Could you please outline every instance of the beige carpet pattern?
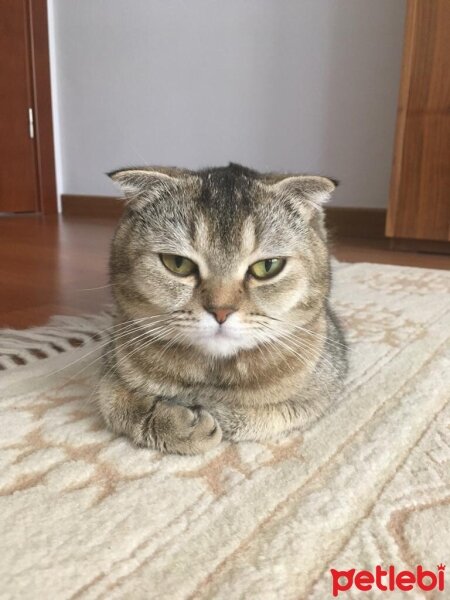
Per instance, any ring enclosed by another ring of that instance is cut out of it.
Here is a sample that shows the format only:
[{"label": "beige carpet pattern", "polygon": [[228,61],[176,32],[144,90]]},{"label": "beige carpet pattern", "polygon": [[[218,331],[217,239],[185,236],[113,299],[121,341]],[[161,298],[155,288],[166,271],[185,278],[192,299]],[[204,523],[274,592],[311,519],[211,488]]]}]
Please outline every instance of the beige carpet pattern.
[{"label": "beige carpet pattern", "polygon": [[[194,457],[162,456],[152,451],[133,448],[126,439],[117,438],[104,429],[93,405],[101,332],[109,323],[109,317],[57,319],[51,327],[24,332],[0,331],[0,599],[222,599],[332,599],[330,569],[373,569],[377,564],[409,570],[420,564],[432,570],[450,559],[450,272],[367,264],[336,266],[334,297],[352,346],[351,367],[346,390],[334,409],[310,429],[276,443],[223,444],[209,455]],[[346,592],[345,598],[426,598],[426,592]],[[450,581],[446,581],[447,592],[432,598],[450,597]]]}]

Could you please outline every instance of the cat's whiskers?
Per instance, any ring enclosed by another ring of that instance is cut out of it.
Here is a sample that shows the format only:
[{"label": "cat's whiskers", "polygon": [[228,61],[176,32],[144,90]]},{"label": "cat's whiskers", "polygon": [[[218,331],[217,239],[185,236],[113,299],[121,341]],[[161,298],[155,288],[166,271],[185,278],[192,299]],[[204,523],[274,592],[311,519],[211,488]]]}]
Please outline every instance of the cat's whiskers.
[{"label": "cat's whiskers", "polygon": [[347,344],[333,340],[327,336],[311,330],[302,326],[290,322],[285,320],[270,316],[269,319],[282,323],[296,329],[300,330],[308,335],[323,339],[326,342],[337,347],[341,347],[345,349],[349,349],[348,348]]},{"label": "cat's whiskers", "polygon": [[[46,377],[57,374],[85,359],[89,356],[107,347],[111,342],[111,338],[108,339],[77,359],[58,369],[48,374]],[[137,321],[133,321],[114,333],[115,335],[115,339],[120,339],[130,334],[134,330],[132,329],[146,326],[141,322],[136,325]],[[71,376],[70,378],[64,381],[62,385],[66,385],[86,370],[109,354],[112,350],[104,352],[97,358]],[[145,317],[139,320],[141,321],[145,319],[154,319],[159,315],[155,315],[151,317]]]},{"label": "cat's whiskers", "polygon": [[[301,348],[305,350],[309,350],[311,358],[314,358],[314,355],[317,354],[317,347],[303,338],[296,334],[291,332],[283,332],[283,336],[285,336]],[[323,344],[326,342],[321,342],[321,350],[317,358],[325,362],[332,368],[334,368],[331,362],[327,358],[323,356]]]},{"label": "cat's whiskers", "polygon": [[[273,363],[270,362],[271,358],[276,363],[275,351],[282,361],[284,357],[283,356],[281,350],[276,345],[270,335],[270,333],[268,337],[263,336],[263,332],[254,329],[253,334],[255,336],[256,340],[260,339],[260,343],[257,344],[257,347],[261,352],[269,369],[273,367]],[[257,378],[256,383],[259,390],[264,393],[264,388]],[[288,364],[287,366],[291,372],[294,372],[292,365]],[[261,344],[267,352],[268,356],[265,355],[261,347]]]},{"label": "cat's whiskers", "polygon": [[255,338],[257,342],[256,347],[259,351],[264,361],[267,366],[270,366],[269,358],[265,355],[264,350],[264,349],[268,351],[269,353],[269,348],[267,344],[267,340],[260,336],[258,331],[252,331],[253,335]]},{"label": "cat's whiskers", "polygon": [[75,292],[81,292],[92,291],[109,288],[110,287],[112,287],[117,284],[114,284],[110,283],[102,286],[100,286],[89,288],[78,288],[74,290],[71,291]]},{"label": "cat's whiskers", "polygon": [[[276,352],[279,358],[283,361],[284,359],[283,353],[276,343],[277,339],[275,335],[269,330],[266,338],[262,331],[258,332],[262,335],[261,339],[263,344],[267,348],[269,353],[269,357],[276,360],[275,353]],[[295,371],[292,366],[288,365],[291,372]],[[263,326],[265,324],[259,324]]]},{"label": "cat's whiskers", "polygon": [[310,343],[306,340],[295,333],[283,330],[278,330],[283,338],[289,340],[293,343],[295,347],[300,348],[308,353],[306,356],[307,358],[316,362],[320,359],[321,360],[328,364],[331,369],[334,369],[334,366],[330,360],[323,355],[323,345],[326,343],[322,340],[320,341],[321,345],[320,352],[321,353],[317,354],[317,347]]},{"label": "cat's whiskers", "polygon": [[[124,348],[128,346],[133,345],[140,340],[148,337],[158,332],[163,334],[165,329],[167,332],[167,328],[165,323],[166,319],[161,319],[155,323],[158,327],[146,327],[144,332],[140,335],[136,336],[130,340],[123,343],[118,346],[114,346],[109,352],[119,352]],[[137,351],[139,351],[142,347],[138,346]],[[104,356],[108,354],[109,353],[105,353]],[[161,324],[157,323],[163,323]]]},{"label": "cat's whiskers", "polygon": [[[103,361],[105,357],[112,353],[114,350],[114,348],[103,353],[93,361],[81,369],[80,369],[69,378],[63,382],[62,386],[65,386],[71,382],[75,377],[77,377],[87,369],[92,367],[95,363],[101,360]],[[109,338],[106,343],[99,347],[89,353],[90,354],[99,350],[111,343]],[[117,339],[119,339],[128,335],[129,335],[132,329],[130,329],[118,336]],[[75,361],[67,366],[70,366],[74,364],[88,355],[86,355]],[[95,387],[98,388],[98,386]]]},{"label": "cat's whiskers", "polygon": [[162,350],[161,354],[159,356],[160,361],[163,356],[169,349],[171,347],[177,343],[181,341],[187,337],[187,334],[180,331],[170,340],[169,340]]},{"label": "cat's whiskers", "polygon": [[126,347],[137,342],[140,342],[132,352],[126,353],[122,356],[118,356],[116,357],[118,361],[128,360],[138,352],[143,352],[149,348],[153,343],[165,338],[165,336],[173,331],[173,327],[169,325],[168,327],[162,325],[151,331],[147,331],[142,335],[130,341],[130,343],[125,343],[120,347],[121,351]]},{"label": "cat's whiskers", "polygon": [[273,327],[267,323],[265,323],[265,327],[270,330],[274,332],[275,336],[275,343],[279,343],[287,349],[293,353],[306,365],[306,358],[313,358],[312,353],[313,348],[310,347],[305,344],[302,348],[309,351],[309,354],[304,356],[300,354],[293,348],[286,343],[289,341],[296,344],[294,346],[300,346],[300,340],[294,340],[289,332]]},{"label": "cat's whiskers", "polygon": [[[322,352],[317,356],[317,352],[312,352],[317,349],[307,344],[304,340],[297,338],[288,332],[281,332],[281,337],[285,338],[284,346],[293,353],[300,358],[300,355],[296,351],[296,350],[289,345],[289,342],[294,344],[296,348],[300,347],[302,350],[307,352],[303,358],[302,354],[304,364],[306,365],[306,359],[311,360],[315,362],[322,361],[326,363],[333,371],[335,367],[328,358],[325,357]],[[327,391],[329,398],[333,397],[328,386],[329,385],[323,383]]]},{"label": "cat's whiskers", "polygon": [[132,324],[136,324],[141,323],[145,321],[149,321],[163,317],[167,317],[172,315],[174,313],[168,312],[164,313],[159,314],[130,319],[125,321],[122,321],[116,324],[102,330],[101,329],[102,333],[107,332],[112,330],[116,328],[120,328],[128,323]]},{"label": "cat's whiskers", "polygon": [[[61,372],[77,363],[86,358],[90,355],[100,350],[106,346],[110,343],[110,339],[98,344],[94,349],[93,349],[84,354],[77,359],[58,369],[47,374],[46,377],[52,376]],[[132,329],[133,325],[132,323],[128,325],[124,329],[128,328]],[[102,331],[106,331],[111,328],[108,328]],[[121,332],[121,334],[125,332]]]},{"label": "cat's whiskers", "polygon": [[[324,335],[313,332],[310,330],[300,326],[296,325],[284,320],[273,317],[268,317],[270,320],[278,322],[282,324],[300,331],[304,334],[309,335],[322,344],[328,344],[333,345],[339,349],[342,348],[348,349],[346,345],[339,342],[335,342],[328,337]],[[300,345],[306,349],[310,348],[314,350],[313,341],[312,339],[309,343],[300,333],[289,331],[290,336],[296,340],[296,344]],[[335,368],[330,360],[323,357],[321,358],[333,369]],[[287,330],[282,329],[283,333]]]},{"label": "cat's whiskers", "polygon": [[277,343],[282,345],[289,352],[296,356],[305,366],[307,365],[306,358],[306,357],[302,355],[295,350],[295,348],[293,348],[284,340],[280,337],[279,337],[277,341]]},{"label": "cat's whiskers", "polygon": [[[119,364],[125,360],[126,360],[138,352],[146,350],[151,344],[160,339],[162,339],[164,333],[168,333],[171,329],[170,325],[165,332],[160,331],[155,337],[154,333],[158,330],[163,329],[164,326],[158,327],[151,331],[147,331],[143,334],[132,339],[119,346],[120,350],[134,342],[135,344],[140,338],[141,342],[137,348],[132,352],[123,356],[116,356],[116,359]],[[115,365],[113,365],[103,375],[91,394],[90,399],[96,394],[102,383],[105,378],[110,375]],[[118,349],[114,348],[108,352],[112,352]]]},{"label": "cat's whiskers", "polygon": [[[269,356],[266,356],[260,344],[261,343],[257,343],[256,348],[260,351],[262,358],[269,369],[272,365],[270,363],[270,349],[269,347],[265,347]],[[262,384],[259,380],[259,379],[258,375],[254,380],[254,384],[256,385],[258,390],[262,393],[264,393],[264,389]],[[258,339],[258,332],[254,331],[253,332],[255,339]]]}]

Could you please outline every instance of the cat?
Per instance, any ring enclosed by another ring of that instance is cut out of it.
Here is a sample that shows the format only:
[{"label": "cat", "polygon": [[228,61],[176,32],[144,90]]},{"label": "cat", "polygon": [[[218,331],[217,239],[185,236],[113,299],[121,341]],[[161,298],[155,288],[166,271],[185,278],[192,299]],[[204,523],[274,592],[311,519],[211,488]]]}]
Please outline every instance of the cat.
[{"label": "cat", "polygon": [[346,345],[336,317],[329,305],[330,261],[322,206],[336,186],[334,181],[323,176],[263,174],[235,164],[197,171],[161,167],[125,168],[109,174],[125,194],[126,207],[112,242],[110,269],[116,317],[104,354],[104,366],[98,394],[99,408],[108,426],[116,433],[128,435],[135,444],[168,453],[195,454],[214,449],[223,439],[260,441],[279,437],[295,429],[306,427],[325,412],[341,391],[347,368]]}]

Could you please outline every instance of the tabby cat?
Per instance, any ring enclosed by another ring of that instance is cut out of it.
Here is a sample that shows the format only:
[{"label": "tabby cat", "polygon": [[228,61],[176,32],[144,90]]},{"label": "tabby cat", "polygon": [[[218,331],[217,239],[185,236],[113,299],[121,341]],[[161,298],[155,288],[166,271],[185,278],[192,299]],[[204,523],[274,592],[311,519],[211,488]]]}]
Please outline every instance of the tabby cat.
[{"label": "tabby cat", "polygon": [[328,199],[336,183],[322,176],[262,174],[235,164],[197,171],[158,167],[126,168],[109,174],[127,197],[126,209],[113,239],[110,266],[116,317],[104,355],[104,365],[98,398],[100,410],[112,431],[129,436],[134,443],[169,453],[196,454],[212,449],[224,440],[267,440],[309,425],[327,409],[340,392],[346,371],[346,347],[336,318],[329,305],[330,267],[322,204]]}]

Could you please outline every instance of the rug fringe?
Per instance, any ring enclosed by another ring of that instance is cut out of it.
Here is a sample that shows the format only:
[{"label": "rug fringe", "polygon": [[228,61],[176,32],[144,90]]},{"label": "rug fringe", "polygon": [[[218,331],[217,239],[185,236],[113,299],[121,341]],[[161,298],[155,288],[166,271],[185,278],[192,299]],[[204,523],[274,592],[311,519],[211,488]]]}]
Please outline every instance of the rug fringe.
[{"label": "rug fringe", "polygon": [[112,308],[108,307],[102,313],[94,315],[66,316],[53,316],[46,325],[23,330],[5,329],[0,329],[0,371],[28,365],[37,361],[53,357],[67,351],[104,340],[106,331],[112,321]]}]

